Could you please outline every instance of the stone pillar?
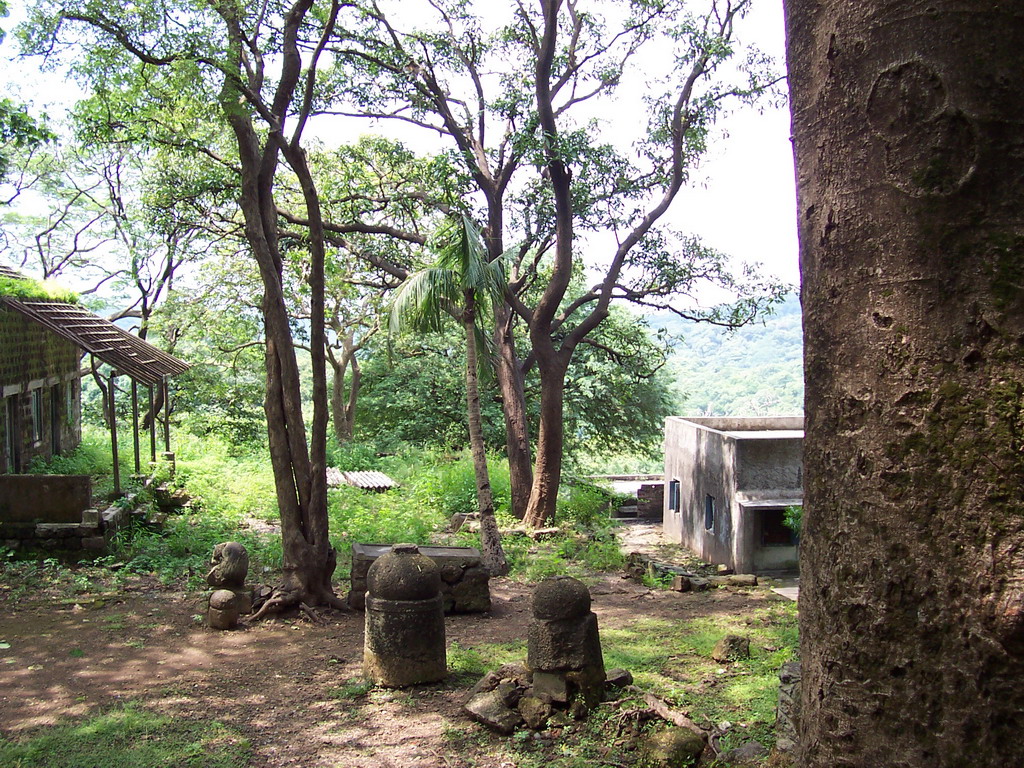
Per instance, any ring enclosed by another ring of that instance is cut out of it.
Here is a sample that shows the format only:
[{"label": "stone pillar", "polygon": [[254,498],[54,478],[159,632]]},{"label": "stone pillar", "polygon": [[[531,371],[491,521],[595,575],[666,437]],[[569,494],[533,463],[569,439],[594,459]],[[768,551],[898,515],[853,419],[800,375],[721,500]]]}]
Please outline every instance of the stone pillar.
[{"label": "stone pillar", "polygon": [[249,563],[248,553],[244,546],[236,542],[224,542],[215,546],[210,564],[211,568],[206,577],[207,583],[217,589],[231,591],[235,596],[235,606],[240,614],[250,613],[252,609],[252,592],[246,588],[244,583],[247,575]]},{"label": "stone pillar", "polygon": [[221,589],[212,593],[209,600],[209,605],[207,618],[208,624],[212,629],[225,630],[234,629],[237,625],[239,617],[239,611],[235,593],[227,589]]},{"label": "stone pillar", "polygon": [[533,620],[529,628],[527,665],[533,673],[533,696],[557,704],[569,704],[575,715],[583,716],[603,699],[605,672],[596,616],[591,610],[591,597],[585,585],[571,576],[555,576],[542,581],[532,595]]},{"label": "stone pillar", "polygon": [[413,544],[395,544],[390,552],[377,559],[370,568],[367,577],[364,653],[364,675],[376,684],[387,687],[399,687],[439,681],[447,677],[444,618],[440,575],[437,566]]},{"label": "stone pillar", "polygon": [[780,671],[780,682],[777,708],[776,731],[776,746],[779,752],[792,753],[796,751],[799,729],[800,707],[801,665],[799,661],[791,661],[783,665]]}]

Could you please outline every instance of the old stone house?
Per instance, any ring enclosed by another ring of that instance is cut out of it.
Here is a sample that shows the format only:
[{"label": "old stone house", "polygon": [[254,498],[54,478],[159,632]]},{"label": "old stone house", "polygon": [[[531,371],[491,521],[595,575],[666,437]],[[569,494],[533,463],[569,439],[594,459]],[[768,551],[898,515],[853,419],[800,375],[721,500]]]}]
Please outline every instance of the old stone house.
[{"label": "old stone house", "polygon": [[[22,472],[35,457],[46,458],[73,450],[81,440],[81,393],[80,374],[83,356],[87,353],[111,367],[113,375],[129,376],[134,388],[139,384],[153,388],[166,386],[167,377],[181,373],[188,368],[186,364],[78,305],[59,301],[0,296],[0,464],[0,472],[11,474]],[[25,277],[12,269],[0,267],[0,277],[17,280]]]},{"label": "old stone house", "polygon": [[802,504],[802,461],[803,417],[749,418],[672,418],[665,420],[665,472],[664,533],[669,540],[683,544],[707,561],[723,564],[738,572],[759,573],[796,570],[797,564],[796,540],[782,520],[787,506]]}]

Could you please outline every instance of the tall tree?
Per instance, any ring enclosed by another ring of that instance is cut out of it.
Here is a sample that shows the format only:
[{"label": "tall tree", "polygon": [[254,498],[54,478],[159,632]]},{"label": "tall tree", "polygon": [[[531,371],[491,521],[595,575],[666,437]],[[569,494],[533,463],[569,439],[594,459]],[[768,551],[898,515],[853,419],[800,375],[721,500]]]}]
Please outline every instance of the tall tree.
[{"label": "tall tree", "polygon": [[478,338],[494,306],[502,302],[505,284],[502,260],[488,262],[486,251],[479,231],[469,218],[462,216],[446,221],[437,235],[438,257],[434,265],[414,273],[398,290],[392,307],[392,325],[397,328],[405,324],[420,331],[440,332],[446,317],[454,317],[462,325],[465,337],[466,362],[465,375],[468,425],[476,486],[480,527],[482,561],[492,576],[506,576],[508,569],[496,521],[481,420],[479,382]]},{"label": "tall tree", "polygon": [[[682,188],[689,163],[703,152],[711,123],[725,99],[754,97],[772,82],[757,56],[750,57],[742,82],[725,83],[718,70],[733,53],[735,21],[747,10],[749,0],[712,0],[692,15],[681,1],[609,3],[579,0],[520,2],[489,20],[475,14],[468,0],[444,0],[412,21],[396,3],[357,2],[339,60],[338,88],[352,103],[349,114],[402,121],[440,136],[481,197],[489,259],[499,259],[510,240],[521,244],[510,264],[506,302],[496,308],[494,334],[499,354],[498,376],[507,422],[514,509],[535,526],[552,516],[561,472],[564,376],[575,349],[605,319],[612,299],[669,300],[708,274],[688,259],[700,252],[678,247],[655,228]],[[658,38],[672,49],[661,93],[652,93],[650,123],[631,153],[609,145],[589,118],[599,107],[609,108],[639,49]],[[534,470],[521,466],[530,459],[523,392],[523,361],[516,348],[516,321],[528,327],[529,345],[542,382],[540,425]],[[603,259],[601,278],[593,289],[567,301],[567,289],[582,267],[578,232],[610,232],[616,240]],[[533,477],[528,499],[521,489]]]},{"label": "tall tree", "polygon": [[1024,119],[1024,7],[1019,3],[940,0],[925,6],[869,0],[787,0],[788,54],[798,178],[806,376],[805,512],[801,543],[800,633],[803,680],[800,761],[802,768],[1003,768],[1024,763],[1024,517],[1020,510],[1024,472],[1024,235],[1024,155],[1020,130]]},{"label": "tall tree", "polygon": [[[125,6],[79,0],[63,4],[40,0],[24,30],[29,46],[48,53],[68,47],[79,52],[77,72],[99,92],[131,96],[126,105],[144,115],[153,113],[153,104],[181,103],[183,120],[192,117],[190,105],[216,105],[209,112],[233,139],[234,160],[239,172],[238,203],[250,252],[258,266],[264,289],[261,307],[265,329],[266,411],[270,453],[282,526],[283,578],[263,611],[274,610],[299,603],[344,606],[334,593],[331,581],[337,556],[329,541],[326,508],[326,439],[328,419],[326,382],[324,288],[325,239],[319,196],[302,141],[318,95],[318,70],[342,4],[300,0],[245,6],[226,0],[203,4],[157,0]],[[298,368],[283,287],[283,266],[276,189],[283,164],[295,176],[308,228],[311,351],[313,378],[313,413],[309,440],[303,415]],[[175,119],[146,123],[156,138],[188,131],[189,126]]]}]

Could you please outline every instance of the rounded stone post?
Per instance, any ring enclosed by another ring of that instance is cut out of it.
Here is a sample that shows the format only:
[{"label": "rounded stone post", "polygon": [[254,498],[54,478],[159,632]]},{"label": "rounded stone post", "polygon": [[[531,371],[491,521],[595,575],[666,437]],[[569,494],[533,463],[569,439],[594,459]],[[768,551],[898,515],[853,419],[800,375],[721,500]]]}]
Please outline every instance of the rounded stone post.
[{"label": "rounded stone post", "polygon": [[235,593],[227,589],[221,589],[213,592],[210,597],[207,620],[210,627],[214,629],[223,630],[233,629],[237,626],[239,617],[239,610]]},{"label": "rounded stone post", "polygon": [[580,715],[603,700],[605,672],[596,616],[591,610],[591,598],[587,587],[576,579],[566,576],[555,576],[542,581],[534,591],[532,598],[533,619],[528,632],[528,666],[533,673],[534,696],[556,703],[572,705]]},{"label": "rounded stone post", "polygon": [[365,620],[364,675],[375,684],[387,687],[399,687],[439,681],[447,677],[444,618],[440,575],[437,566],[413,544],[395,544],[391,551],[377,559],[368,570]]}]

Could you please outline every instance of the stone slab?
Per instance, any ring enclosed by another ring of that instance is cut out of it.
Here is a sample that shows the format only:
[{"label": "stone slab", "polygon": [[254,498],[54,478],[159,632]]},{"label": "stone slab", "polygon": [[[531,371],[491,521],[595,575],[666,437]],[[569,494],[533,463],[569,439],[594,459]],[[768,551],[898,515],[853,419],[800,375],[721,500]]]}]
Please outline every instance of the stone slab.
[{"label": "stone slab", "polygon": [[[467,547],[419,546],[419,552],[431,558],[438,567],[442,577],[442,596],[445,613],[461,613],[484,612],[490,609],[489,576],[483,567],[479,549]],[[391,544],[375,544],[353,543],[352,547],[351,582],[347,605],[356,610],[365,610],[366,576],[373,562],[391,549]]]}]

